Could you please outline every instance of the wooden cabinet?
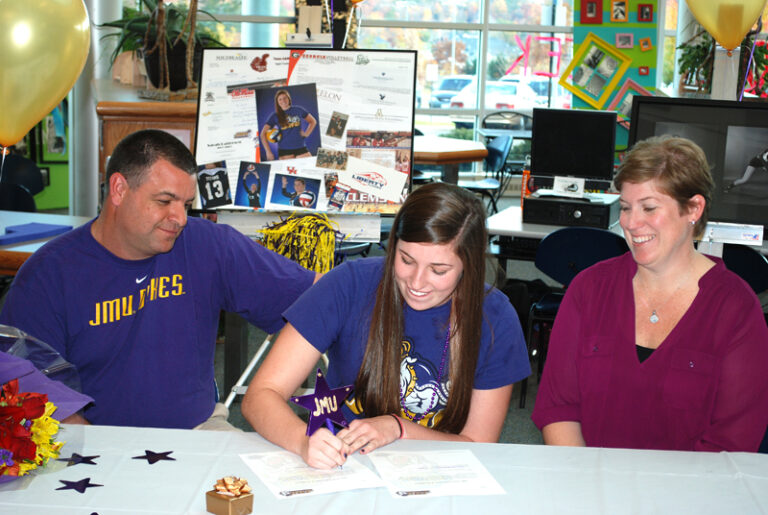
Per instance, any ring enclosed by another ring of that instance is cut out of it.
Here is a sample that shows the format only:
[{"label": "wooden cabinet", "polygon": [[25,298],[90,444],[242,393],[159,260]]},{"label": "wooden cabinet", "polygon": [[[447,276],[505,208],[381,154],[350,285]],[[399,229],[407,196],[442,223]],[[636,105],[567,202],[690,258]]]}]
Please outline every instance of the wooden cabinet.
[{"label": "wooden cabinet", "polygon": [[129,134],[142,129],[161,129],[172,133],[185,143],[193,152],[195,134],[197,107],[197,101],[167,102],[155,101],[140,98],[136,89],[106,79],[94,81],[94,95],[97,101],[96,110],[99,122],[99,179],[100,190],[104,183],[106,163],[114,148],[120,140]]}]

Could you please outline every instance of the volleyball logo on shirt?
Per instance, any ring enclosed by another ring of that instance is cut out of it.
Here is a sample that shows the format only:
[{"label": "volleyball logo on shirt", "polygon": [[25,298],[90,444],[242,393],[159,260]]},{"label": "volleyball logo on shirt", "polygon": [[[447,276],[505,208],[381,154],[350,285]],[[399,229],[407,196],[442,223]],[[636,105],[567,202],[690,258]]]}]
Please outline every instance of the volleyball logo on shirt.
[{"label": "volleyball logo on shirt", "polygon": [[316,198],[314,192],[304,191],[298,195],[297,199],[297,204],[303,207],[308,208],[313,207]]},{"label": "volleyball logo on shirt", "polygon": [[282,133],[279,127],[275,127],[270,129],[267,131],[267,140],[273,143],[277,143],[281,141],[282,137]]}]

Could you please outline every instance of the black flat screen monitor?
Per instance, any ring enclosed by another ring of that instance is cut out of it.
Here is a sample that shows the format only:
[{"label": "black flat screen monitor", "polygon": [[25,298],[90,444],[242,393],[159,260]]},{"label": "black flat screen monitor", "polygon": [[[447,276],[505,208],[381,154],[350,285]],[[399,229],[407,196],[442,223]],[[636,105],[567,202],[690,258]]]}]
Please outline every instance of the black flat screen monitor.
[{"label": "black flat screen monitor", "polygon": [[616,126],[616,113],[607,111],[577,110],[534,108],[533,115],[531,153],[531,176],[566,176],[611,181],[613,176]]},{"label": "black flat screen monitor", "polygon": [[704,150],[715,182],[715,187],[709,215],[711,221],[759,225],[764,226],[764,239],[768,236],[768,103],[759,101],[730,101],[703,99],[648,97],[635,95],[633,101],[628,145],[652,136],[666,134],[685,137],[694,141]]}]

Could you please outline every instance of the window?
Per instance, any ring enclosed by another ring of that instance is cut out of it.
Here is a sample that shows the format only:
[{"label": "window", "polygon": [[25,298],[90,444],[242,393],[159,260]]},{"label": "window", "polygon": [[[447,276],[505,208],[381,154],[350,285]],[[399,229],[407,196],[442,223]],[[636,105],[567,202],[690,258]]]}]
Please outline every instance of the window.
[{"label": "window", "polygon": [[[498,87],[491,82],[521,78],[533,92],[533,104],[568,108],[572,101],[571,94],[556,83],[560,75],[568,66],[573,54],[572,28],[574,16],[574,0],[441,0],[437,2],[418,0],[367,0],[357,5],[361,16],[358,39],[359,48],[405,48],[418,50],[417,99],[417,124],[425,133],[444,134],[475,126],[478,119],[505,102],[494,102]],[[295,0],[199,0],[199,7],[223,22],[216,29],[221,38],[231,46],[283,46],[287,34],[294,31]],[[659,0],[657,12],[664,25],[658,65],[658,85],[673,95],[678,0]],[[470,84],[459,87],[468,77],[475,89],[471,102],[462,102],[462,107],[452,106],[450,100]],[[202,15],[200,23],[214,23]],[[523,98],[516,104],[524,105]]]}]

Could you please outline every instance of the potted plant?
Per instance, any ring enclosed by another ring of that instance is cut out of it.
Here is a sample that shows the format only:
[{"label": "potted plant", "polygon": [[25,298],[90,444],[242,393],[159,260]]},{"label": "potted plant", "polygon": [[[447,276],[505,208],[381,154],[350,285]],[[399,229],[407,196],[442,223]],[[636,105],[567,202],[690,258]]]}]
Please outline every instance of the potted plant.
[{"label": "potted plant", "polygon": [[[678,64],[683,84],[699,93],[709,94],[711,90],[711,81],[714,62],[716,43],[714,39],[705,29],[701,28],[694,36],[677,47],[681,51]],[[750,81],[746,90],[751,90],[757,96],[765,98],[768,94],[768,87],[765,83],[765,75],[768,64],[768,48],[763,40],[754,41],[763,26],[759,19],[757,30],[749,31],[741,44],[737,90],[741,91],[744,87],[744,78]],[[747,76],[747,68],[749,64],[749,73]]]},{"label": "potted plant", "polygon": [[[137,8],[123,6],[123,18],[99,25],[101,27],[120,28],[119,32],[107,34],[102,38],[117,38],[116,48],[111,55],[112,64],[119,54],[126,51],[135,51],[143,56],[149,80],[156,87],[164,87],[165,70],[161,59],[165,53],[170,86],[170,90],[174,91],[185,88],[187,84],[187,46],[190,32],[194,35],[195,42],[192,78],[195,83],[199,75],[201,53],[203,48],[227,46],[216,38],[215,33],[208,28],[196,25],[197,13],[209,14],[204,11],[196,9],[197,1],[191,0],[191,6],[154,0],[139,0]],[[164,37],[158,41],[158,26]],[[190,17],[190,7],[195,10]],[[163,39],[166,45],[163,50]]]}]

